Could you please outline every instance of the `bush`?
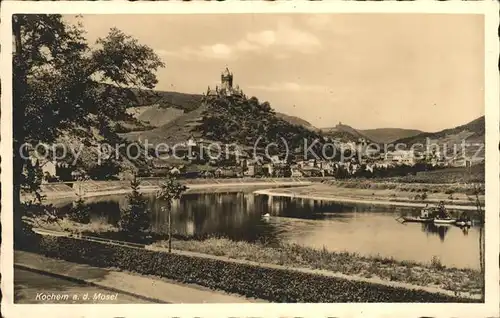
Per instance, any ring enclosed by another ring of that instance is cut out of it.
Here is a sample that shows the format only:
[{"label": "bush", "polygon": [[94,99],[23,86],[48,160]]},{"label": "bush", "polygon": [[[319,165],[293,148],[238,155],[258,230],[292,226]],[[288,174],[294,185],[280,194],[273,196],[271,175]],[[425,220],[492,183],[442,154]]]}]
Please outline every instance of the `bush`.
[{"label": "bush", "polygon": [[431,267],[435,268],[439,270],[440,270],[446,267],[443,265],[442,264],[440,260],[437,256],[433,256],[431,260]]},{"label": "bush", "polygon": [[215,259],[173,254],[156,251],[113,245],[109,245],[96,242],[79,240],[65,237],[39,237],[38,244],[25,244],[25,248],[31,251],[73,262],[84,263],[99,267],[114,267],[146,275],[155,275],[175,280],[184,283],[192,283],[228,292],[275,302],[457,302],[473,302],[474,300],[427,292],[422,290],[415,290],[357,281],[352,281],[347,279],[300,272],[286,269],[269,268],[247,264],[236,263]]},{"label": "bush", "polygon": [[128,200],[128,208],[121,210],[121,218],[119,223],[121,230],[128,233],[132,235],[137,235],[149,229],[150,227],[151,218],[150,211],[147,207],[147,200],[138,192],[140,183],[137,179],[135,175],[131,183],[132,192],[127,196]]},{"label": "bush", "polygon": [[81,197],[74,203],[74,205],[70,210],[68,214],[69,219],[75,222],[81,223],[84,224],[88,224],[90,221],[90,208],[89,206],[85,204],[85,200]]}]

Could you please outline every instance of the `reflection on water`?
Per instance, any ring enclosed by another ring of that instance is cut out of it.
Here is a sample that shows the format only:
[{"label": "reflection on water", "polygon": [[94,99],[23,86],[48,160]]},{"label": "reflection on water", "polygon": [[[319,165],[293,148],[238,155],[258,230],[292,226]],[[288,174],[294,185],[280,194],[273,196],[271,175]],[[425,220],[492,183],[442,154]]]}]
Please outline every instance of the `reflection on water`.
[{"label": "reflection on water", "polygon": [[452,225],[437,225],[433,223],[422,223],[422,230],[429,235],[433,234],[438,235],[441,241],[444,241],[446,234]]},{"label": "reflection on water", "polygon": [[[422,262],[429,262],[436,255],[444,265],[450,266],[479,268],[478,247],[479,231],[477,227],[464,230],[454,226],[437,226],[433,224],[409,223],[401,224],[394,219],[402,213],[408,214],[419,213],[416,209],[408,208],[349,204],[294,198],[282,198],[246,193],[214,193],[210,194],[186,194],[174,205],[172,215],[174,233],[196,238],[202,238],[213,235],[251,242],[258,241],[274,244],[281,242],[295,243],[316,248],[325,248],[331,251],[346,251],[359,253],[363,255],[378,255]],[[114,225],[119,221],[120,209],[125,208],[127,203],[125,195],[91,198],[87,201],[93,212],[93,219],[105,219]],[[149,208],[153,211],[152,230],[159,233],[166,233],[168,226],[166,213],[161,212],[162,201],[149,194],[148,199]],[[61,211],[69,208],[69,204],[61,207]],[[268,213],[270,218],[261,217]]]}]

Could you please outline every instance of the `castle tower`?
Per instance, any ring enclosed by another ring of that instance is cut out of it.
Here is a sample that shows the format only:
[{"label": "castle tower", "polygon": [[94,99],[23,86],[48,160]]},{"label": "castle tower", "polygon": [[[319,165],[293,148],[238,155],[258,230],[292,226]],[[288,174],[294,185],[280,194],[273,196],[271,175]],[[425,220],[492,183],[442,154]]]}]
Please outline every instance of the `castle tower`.
[{"label": "castle tower", "polygon": [[221,77],[221,88],[228,92],[232,91],[233,79],[233,75],[226,66],[226,69],[222,72]]}]

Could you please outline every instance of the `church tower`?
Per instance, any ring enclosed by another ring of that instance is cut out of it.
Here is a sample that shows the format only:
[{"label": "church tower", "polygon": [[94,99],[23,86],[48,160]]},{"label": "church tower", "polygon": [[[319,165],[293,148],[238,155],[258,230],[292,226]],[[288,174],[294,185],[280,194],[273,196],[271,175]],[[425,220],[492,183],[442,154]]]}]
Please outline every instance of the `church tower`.
[{"label": "church tower", "polygon": [[222,72],[221,77],[221,88],[227,92],[231,92],[232,91],[233,79],[233,75],[226,66],[226,69]]}]

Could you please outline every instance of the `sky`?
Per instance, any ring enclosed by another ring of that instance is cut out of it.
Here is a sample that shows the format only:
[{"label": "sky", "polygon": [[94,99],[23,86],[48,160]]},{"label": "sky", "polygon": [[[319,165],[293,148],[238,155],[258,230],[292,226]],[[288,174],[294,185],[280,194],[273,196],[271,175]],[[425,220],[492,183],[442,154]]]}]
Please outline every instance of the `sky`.
[{"label": "sky", "polygon": [[[104,37],[112,27],[116,27],[154,49],[166,64],[157,74],[159,81],[156,89],[200,94],[219,83],[222,70],[227,67],[234,73],[234,85],[238,84],[248,96],[255,96],[262,101],[268,101],[276,111],[303,118],[317,127],[332,127],[340,122],[359,129],[384,128],[407,128],[433,132],[467,123],[484,114],[484,23],[482,15],[404,14],[366,14],[229,14],[207,15],[198,14],[146,15],[85,15],[81,20],[87,32],[87,39],[93,44],[98,37]],[[74,22],[75,18],[66,16],[67,21]]]}]

